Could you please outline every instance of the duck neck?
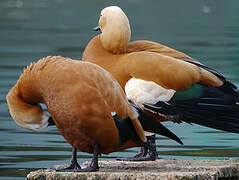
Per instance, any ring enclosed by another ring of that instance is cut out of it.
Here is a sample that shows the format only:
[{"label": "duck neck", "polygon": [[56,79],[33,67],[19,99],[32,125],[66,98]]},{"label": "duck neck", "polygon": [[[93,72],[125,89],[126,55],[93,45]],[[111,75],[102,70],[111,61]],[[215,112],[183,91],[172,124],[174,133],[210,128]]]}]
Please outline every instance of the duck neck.
[{"label": "duck neck", "polygon": [[44,102],[42,101],[41,95],[38,90],[36,84],[39,83],[35,77],[32,71],[33,65],[30,65],[24,72],[19,79],[17,83],[9,92],[7,96],[7,101],[9,108],[10,113],[15,122],[22,127],[28,129],[35,130],[39,130],[44,128],[48,126],[48,122],[49,116],[46,112],[43,111],[41,107],[38,103]]}]

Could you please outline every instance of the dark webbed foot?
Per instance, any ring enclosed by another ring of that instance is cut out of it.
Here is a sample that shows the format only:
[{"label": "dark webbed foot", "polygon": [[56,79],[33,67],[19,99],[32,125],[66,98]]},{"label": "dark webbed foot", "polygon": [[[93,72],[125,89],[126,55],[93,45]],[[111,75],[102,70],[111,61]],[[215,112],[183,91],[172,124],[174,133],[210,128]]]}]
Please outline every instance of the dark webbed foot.
[{"label": "dark webbed foot", "polygon": [[58,171],[58,169],[55,171],[60,172],[94,172],[99,170],[97,169],[92,167],[80,168],[75,168],[71,169],[69,166],[69,170],[67,166],[67,168],[59,169]]},{"label": "dark webbed foot", "polygon": [[74,147],[73,149],[73,153],[72,160],[70,166],[65,168],[59,169],[58,169],[55,171],[62,172],[94,172],[99,170],[98,162],[99,146],[100,145],[96,144],[94,146],[94,151],[93,158],[90,165],[88,166],[90,167],[82,168],[81,168],[79,164],[77,162],[77,151]]},{"label": "dark webbed foot", "polygon": [[151,135],[153,136],[147,136],[147,142],[143,143],[143,147],[142,147],[140,152],[133,157],[125,158],[119,158],[116,160],[121,161],[155,161],[157,159],[158,155],[157,151],[156,150],[155,139],[155,135]]},{"label": "dark webbed foot", "polygon": [[81,169],[81,166],[78,164],[77,159],[77,149],[73,147],[72,150],[72,158],[71,163],[68,167],[56,169],[56,171],[69,172],[67,171],[72,172],[73,170],[73,172],[77,171]]},{"label": "dark webbed foot", "polygon": [[140,152],[136,154],[133,158],[137,158],[144,157],[148,154],[148,149],[144,147],[141,147],[140,150]]},{"label": "dark webbed foot", "polygon": [[77,171],[81,170],[81,166],[77,163],[75,164],[71,164],[68,166],[64,168],[61,168],[55,170],[58,172],[79,172]]},{"label": "dark webbed foot", "polygon": [[142,159],[142,158],[146,157],[146,156],[148,153],[148,149],[144,147],[141,147],[140,150],[140,152],[135,155],[136,156],[125,158],[118,158],[115,160],[122,161],[138,161],[138,159]]},{"label": "dark webbed foot", "polygon": [[84,168],[77,171],[78,172],[94,172],[99,170],[98,162],[99,146],[97,143],[94,145],[94,151],[93,158],[90,165],[89,166],[89,167]]},{"label": "dark webbed foot", "polygon": [[144,143],[143,144],[144,148],[148,150],[149,157],[148,155],[147,157],[147,153],[146,156],[141,159],[141,161],[155,161],[157,159],[158,155],[158,154],[156,150],[155,137],[155,133],[154,135],[148,136],[147,137],[147,141]]}]

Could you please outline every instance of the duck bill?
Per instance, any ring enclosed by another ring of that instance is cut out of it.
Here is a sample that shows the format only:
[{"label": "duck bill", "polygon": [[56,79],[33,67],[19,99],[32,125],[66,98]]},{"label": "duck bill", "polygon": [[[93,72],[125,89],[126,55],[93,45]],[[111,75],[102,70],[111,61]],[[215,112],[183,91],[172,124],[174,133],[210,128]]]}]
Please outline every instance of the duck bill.
[{"label": "duck bill", "polygon": [[98,26],[94,28],[94,31],[100,31],[100,29],[101,31],[100,26]]}]

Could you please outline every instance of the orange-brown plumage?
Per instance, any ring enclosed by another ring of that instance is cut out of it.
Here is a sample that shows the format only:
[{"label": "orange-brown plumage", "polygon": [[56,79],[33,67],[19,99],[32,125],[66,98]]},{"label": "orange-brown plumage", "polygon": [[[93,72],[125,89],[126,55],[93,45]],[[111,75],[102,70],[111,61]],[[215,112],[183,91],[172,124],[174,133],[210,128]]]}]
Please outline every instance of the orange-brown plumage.
[{"label": "orange-brown plumage", "polygon": [[[131,118],[133,124],[138,131],[137,132],[142,141],[146,140],[141,126],[137,119],[134,115],[130,106],[121,88],[108,72],[96,65],[86,62],[82,62],[58,56],[49,56],[29,65],[25,70],[14,87],[10,91],[7,96],[7,100],[12,117],[19,125],[25,128],[31,129],[31,125],[40,123],[43,110],[37,103],[42,103],[46,104],[47,108],[55,123],[59,131],[72,146],[84,152],[92,153],[94,144],[99,142],[100,148],[100,153],[108,153],[121,150],[129,147],[140,146],[139,142],[130,140],[122,144],[119,141],[119,133],[113,118],[110,112],[115,112],[119,118]],[[26,117],[29,121],[24,121]]]},{"label": "orange-brown plumage", "polygon": [[[239,116],[235,108],[238,108],[237,102],[239,98],[237,87],[228,80],[220,73],[204,65],[186,54],[156,42],[144,40],[140,40],[129,42],[124,41],[129,38],[131,32],[127,17],[124,13],[121,8],[114,6],[103,8],[99,21],[99,27],[101,34],[92,38],[86,47],[83,53],[82,60],[92,62],[104,68],[114,76],[126,93],[128,99],[139,107],[139,111],[148,113],[155,121],[169,121],[194,123],[214,128],[231,132],[239,132],[237,127]],[[117,36],[126,37],[122,42],[119,38],[116,43]],[[229,111],[219,109],[223,107],[231,109]],[[117,51],[119,44],[123,47]],[[230,123],[233,118],[234,124]],[[211,112],[217,112],[216,115]]]},{"label": "orange-brown plumage", "polygon": [[[92,39],[86,47],[83,55],[82,60],[89,61],[99,65],[104,68],[112,74],[118,81],[124,89],[126,82],[133,77],[141,79],[148,81],[152,81],[158,84],[167,89],[184,90],[189,87],[194,83],[200,83],[206,85],[220,86],[222,84],[221,80],[211,73],[200,68],[195,65],[167,55],[152,51],[146,51],[145,47],[143,51],[136,50],[135,52],[131,52],[132,48],[131,48],[129,53],[118,54],[114,54],[109,52],[102,47],[100,40],[100,36],[98,35]],[[172,54],[176,56],[176,52]]]},{"label": "orange-brown plumage", "polygon": [[[199,61],[193,59],[184,53],[163,45],[159,43],[145,40],[140,40],[129,42],[122,41],[117,43],[121,43],[125,47],[125,51],[119,50],[116,54],[116,49],[112,50],[109,49],[110,45],[103,45],[110,43],[109,38],[114,42],[115,36],[124,36],[122,35],[130,36],[130,28],[127,17],[119,7],[112,6],[114,7],[108,7],[102,10],[99,20],[99,26],[102,32],[101,34],[96,36],[90,40],[83,53],[82,60],[92,62],[102,67],[111,73],[119,83],[124,90],[127,82],[132,78],[143,80],[146,82],[155,82],[157,85],[166,89],[171,89],[177,91],[182,91],[197,83],[205,85],[218,86],[224,85],[221,79],[211,72],[197,65],[197,64],[202,65]],[[160,116],[161,121],[168,120]],[[119,21],[112,21],[112,19],[117,19],[119,16]],[[104,41],[106,35],[108,41]],[[117,29],[116,33],[113,29]],[[110,33],[108,29],[111,29]],[[184,61],[186,57],[187,61]],[[122,22],[126,21],[126,23]]]},{"label": "orange-brown plumage", "polygon": [[[204,85],[220,86],[223,84],[221,80],[212,73],[194,64],[184,61],[185,58],[190,58],[188,55],[163,45],[152,41],[141,40],[130,42],[122,41],[118,40],[117,43],[126,48],[123,52],[121,48],[117,53],[116,47],[114,46],[117,36],[130,36],[130,28],[127,17],[120,8],[114,6],[112,7],[108,7],[102,10],[99,21],[99,25],[102,32],[101,34],[96,36],[89,42],[84,51],[82,59],[88,61],[98,64],[110,72],[118,81],[124,89],[126,82],[133,77],[148,81],[151,81],[167,89],[184,90],[195,83],[200,83]],[[188,60],[194,62],[201,64],[198,61],[192,59]],[[111,20],[119,18],[117,20]],[[107,42],[105,40],[107,36]],[[111,49],[110,47],[115,47]]]}]

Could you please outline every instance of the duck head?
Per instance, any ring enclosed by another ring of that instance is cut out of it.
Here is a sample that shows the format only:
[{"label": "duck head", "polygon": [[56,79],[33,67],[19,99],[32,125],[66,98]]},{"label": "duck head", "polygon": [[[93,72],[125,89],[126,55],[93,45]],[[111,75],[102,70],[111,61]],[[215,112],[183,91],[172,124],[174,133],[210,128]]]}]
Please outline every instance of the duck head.
[{"label": "duck head", "polygon": [[104,8],[101,12],[101,14],[99,20],[99,27],[101,31],[100,39],[103,46],[106,50],[116,54],[124,53],[126,51],[127,45],[130,39],[131,33],[129,21],[127,17],[120,7],[116,6],[111,6]]}]

